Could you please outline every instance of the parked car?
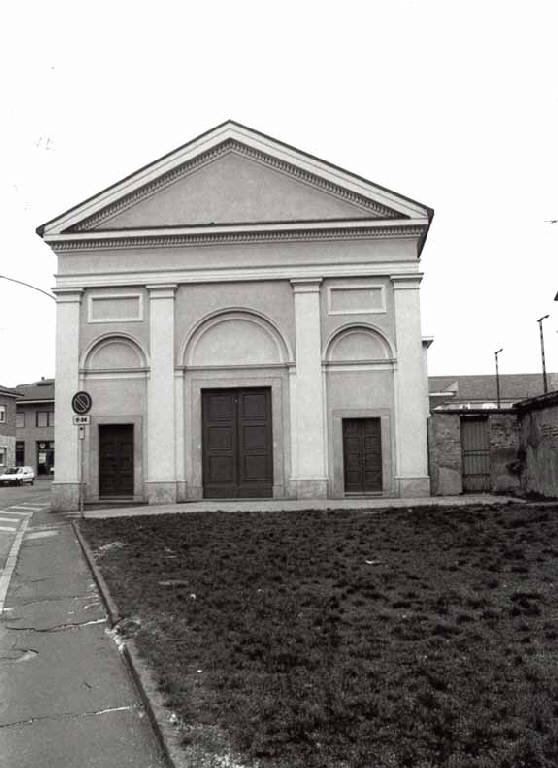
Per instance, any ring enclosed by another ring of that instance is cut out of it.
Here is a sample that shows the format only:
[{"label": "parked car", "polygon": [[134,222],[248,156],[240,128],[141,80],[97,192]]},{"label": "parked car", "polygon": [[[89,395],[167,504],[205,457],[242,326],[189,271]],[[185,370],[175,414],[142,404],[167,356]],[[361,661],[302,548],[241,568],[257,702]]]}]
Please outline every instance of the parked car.
[{"label": "parked car", "polygon": [[24,483],[33,484],[34,482],[35,474],[33,468],[29,467],[11,467],[6,469],[3,473],[0,473],[0,485],[23,485]]}]

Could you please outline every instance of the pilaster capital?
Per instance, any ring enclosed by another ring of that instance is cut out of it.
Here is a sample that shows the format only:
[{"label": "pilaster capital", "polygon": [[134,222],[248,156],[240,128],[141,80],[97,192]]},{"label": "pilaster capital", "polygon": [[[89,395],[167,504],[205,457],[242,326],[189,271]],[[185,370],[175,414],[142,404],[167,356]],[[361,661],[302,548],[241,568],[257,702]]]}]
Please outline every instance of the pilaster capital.
[{"label": "pilaster capital", "polygon": [[153,284],[151,285],[146,285],[151,300],[158,299],[174,299],[177,287],[177,284]]},{"label": "pilaster capital", "polygon": [[423,273],[414,273],[416,274],[395,275],[391,275],[390,277],[394,290],[415,290],[419,289],[421,281],[422,281]]},{"label": "pilaster capital", "polygon": [[80,304],[84,292],[84,288],[53,288],[52,291],[55,295],[57,304],[66,303],[73,303]]},{"label": "pilaster capital", "polygon": [[294,279],[290,280],[292,286],[295,294],[300,293],[319,293],[321,285],[323,281],[322,278],[302,278],[298,279]]}]

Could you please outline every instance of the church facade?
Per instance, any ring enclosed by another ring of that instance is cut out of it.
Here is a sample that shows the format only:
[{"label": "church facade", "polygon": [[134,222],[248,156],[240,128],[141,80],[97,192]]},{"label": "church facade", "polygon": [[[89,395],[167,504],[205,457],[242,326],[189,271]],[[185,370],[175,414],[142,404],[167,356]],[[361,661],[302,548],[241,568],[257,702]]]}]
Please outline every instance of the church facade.
[{"label": "church facade", "polygon": [[[432,216],[430,208],[231,120],[211,130],[50,221],[36,230],[58,256],[55,433],[57,455],[51,502],[54,510],[76,509],[83,475],[85,501],[120,499],[154,504],[208,498],[340,498],[351,495],[424,496],[430,492],[427,462],[428,387],[420,320],[420,257]],[[72,396],[80,390],[91,394],[89,423],[82,431],[72,423]]]}]

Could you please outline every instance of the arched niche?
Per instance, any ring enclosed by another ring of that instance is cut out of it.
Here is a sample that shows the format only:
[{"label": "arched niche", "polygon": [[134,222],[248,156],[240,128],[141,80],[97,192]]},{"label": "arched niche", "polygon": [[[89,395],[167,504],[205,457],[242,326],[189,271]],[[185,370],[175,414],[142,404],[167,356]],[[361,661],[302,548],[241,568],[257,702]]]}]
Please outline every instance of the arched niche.
[{"label": "arched niche", "polygon": [[146,356],[136,340],[120,335],[109,335],[96,340],[88,349],[84,355],[82,368],[89,371],[132,370],[143,369],[147,366]]},{"label": "arched niche", "polygon": [[326,361],[331,362],[356,362],[392,360],[394,356],[391,346],[387,339],[377,330],[367,326],[350,326],[337,331],[329,341],[326,351]]},{"label": "arched niche", "polygon": [[184,364],[189,367],[258,366],[284,364],[290,360],[289,348],[278,329],[266,318],[258,314],[242,310],[232,310],[213,315],[198,324],[185,343],[183,356]]}]

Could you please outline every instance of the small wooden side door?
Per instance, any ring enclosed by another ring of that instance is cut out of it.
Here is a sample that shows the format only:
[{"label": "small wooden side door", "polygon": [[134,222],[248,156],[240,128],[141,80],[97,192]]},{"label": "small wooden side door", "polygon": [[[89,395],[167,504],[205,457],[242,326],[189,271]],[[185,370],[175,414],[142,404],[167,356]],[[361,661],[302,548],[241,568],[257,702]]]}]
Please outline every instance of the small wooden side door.
[{"label": "small wooden side door", "polygon": [[343,444],[345,492],[362,494],[382,492],[382,463],[381,422],[380,418],[345,418],[343,422]]},{"label": "small wooden side door", "polygon": [[111,424],[109,425],[99,425],[99,497],[132,497],[134,492],[133,450],[133,424]]}]

